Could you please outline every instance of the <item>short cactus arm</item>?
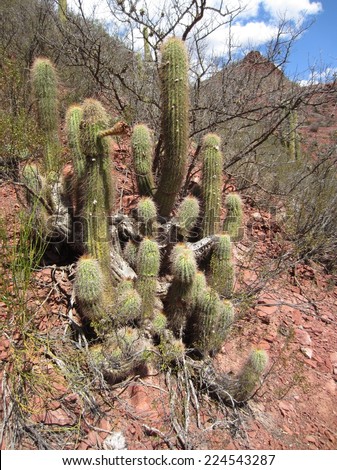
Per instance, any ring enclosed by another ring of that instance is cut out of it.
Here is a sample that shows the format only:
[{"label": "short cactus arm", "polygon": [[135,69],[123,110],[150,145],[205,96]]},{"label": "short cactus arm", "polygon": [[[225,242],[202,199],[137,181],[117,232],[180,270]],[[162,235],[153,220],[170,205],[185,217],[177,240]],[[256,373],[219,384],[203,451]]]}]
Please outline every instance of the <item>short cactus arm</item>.
[{"label": "short cactus arm", "polygon": [[137,272],[138,278],[136,282],[136,288],[142,299],[142,319],[152,318],[154,309],[156,294],[157,278],[159,273],[160,263],[160,255],[159,248],[156,242],[148,238],[144,238],[139,247],[137,259]]},{"label": "short cactus arm", "polygon": [[214,246],[210,264],[211,284],[214,289],[221,295],[228,299],[232,297],[234,289],[235,274],[232,251],[232,245],[230,237],[227,233],[219,236]]},{"label": "short cactus arm", "polygon": [[139,124],[134,127],[131,140],[132,153],[135,172],[138,186],[139,194],[142,196],[153,196],[155,186],[152,173],[152,159],[153,147],[150,132],[147,126],[143,124]]},{"label": "short cactus arm", "polygon": [[238,241],[242,239],[243,235],[243,205],[242,201],[240,197],[237,193],[231,193],[227,195],[226,200],[227,215],[226,216],[223,227],[224,231],[228,233],[233,241]]}]

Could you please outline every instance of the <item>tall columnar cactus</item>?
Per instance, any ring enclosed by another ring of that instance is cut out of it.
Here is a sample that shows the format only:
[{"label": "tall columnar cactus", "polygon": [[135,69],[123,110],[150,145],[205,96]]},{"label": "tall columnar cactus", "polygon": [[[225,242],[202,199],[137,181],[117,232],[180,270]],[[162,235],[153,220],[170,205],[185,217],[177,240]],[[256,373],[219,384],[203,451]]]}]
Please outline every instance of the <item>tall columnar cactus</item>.
[{"label": "tall columnar cactus", "polygon": [[82,120],[82,107],[77,105],[73,105],[68,108],[65,121],[68,144],[70,150],[73,163],[75,177],[77,181],[82,178],[85,170],[85,158],[82,152],[80,142],[80,124]]},{"label": "tall columnar cactus", "polygon": [[77,303],[78,303],[83,314],[91,320],[99,320],[102,315],[102,310],[105,286],[104,285],[104,277],[99,262],[90,256],[83,255],[78,261],[74,287]]},{"label": "tall columnar cactus", "polygon": [[239,375],[237,388],[233,393],[235,400],[240,401],[238,402],[248,399],[258,385],[262,375],[265,370],[268,363],[268,355],[266,351],[262,349],[254,349],[248,359]]},{"label": "tall columnar cactus", "polygon": [[215,134],[207,134],[204,138],[202,148],[202,190],[204,202],[203,235],[204,237],[218,233],[220,226],[221,207],[222,189],[222,175],[223,157],[220,148],[221,142],[220,137]]},{"label": "tall columnar cactus", "polygon": [[140,231],[143,236],[154,237],[156,234],[156,226],[157,210],[155,204],[151,198],[145,197],[146,198],[141,198],[137,205],[138,221],[140,225],[139,227]]},{"label": "tall columnar cactus", "polygon": [[149,31],[147,27],[144,27],[143,30],[144,49],[144,59],[146,62],[150,62],[152,60],[150,48],[149,39]]},{"label": "tall columnar cactus", "polygon": [[144,238],[139,247],[137,261],[137,273],[138,277],[136,283],[136,288],[142,299],[142,319],[152,318],[154,309],[156,294],[157,277],[159,273],[160,263],[160,254],[158,244],[154,241],[148,238]]},{"label": "tall columnar cactus", "polygon": [[219,235],[211,257],[210,266],[211,279],[210,284],[218,293],[228,299],[232,297],[234,288],[235,272],[232,254],[232,246],[229,234]]},{"label": "tall columnar cactus", "polygon": [[298,124],[298,115],[296,110],[295,110],[290,111],[290,112],[288,120],[289,120],[289,133],[288,144],[289,156],[291,160],[297,160],[301,158],[301,152],[298,131],[297,132]]},{"label": "tall columnar cactus", "polygon": [[38,121],[40,129],[44,132],[45,138],[45,156],[44,154],[45,167],[47,176],[51,177],[59,167],[60,145],[58,130],[58,101],[57,97],[58,91],[58,83],[56,71],[49,59],[43,58],[37,58],[34,62],[31,71],[31,75],[32,87],[36,104]]},{"label": "tall columnar cactus", "polygon": [[200,208],[198,199],[192,196],[187,196],[181,203],[178,208],[176,217],[179,231],[183,238],[187,238],[191,235],[191,231],[195,226],[198,219]]},{"label": "tall columnar cactus", "polygon": [[188,60],[186,47],[183,41],[177,38],[170,38],[164,43],[162,48],[161,71],[160,75],[161,79],[162,103],[162,129],[164,145],[164,158],[161,167],[161,174],[155,198],[158,208],[159,214],[164,217],[168,217],[174,205],[182,184],[186,169],[186,165],[188,152],[188,142],[189,126],[188,122],[189,104],[188,71]]},{"label": "tall columnar cactus", "polygon": [[226,202],[227,214],[224,223],[224,231],[228,233],[233,241],[237,241],[242,239],[243,235],[243,205],[242,201],[240,197],[237,193],[229,193],[226,198]]},{"label": "tall columnar cactus", "polygon": [[59,18],[62,23],[66,23],[65,22],[67,18],[67,0],[59,0],[58,7],[58,14]]},{"label": "tall columnar cactus", "polygon": [[82,120],[80,126],[80,142],[82,151],[85,156],[85,170],[83,176],[79,182],[80,188],[80,197],[77,205],[83,226],[83,240],[86,251],[100,261],[101,266],[105,273],[109,272],[110,260],[110,236],[108,218],[111,214],[113,209],[115,192],[110,157],[106,140],[99,137],[99,133],[107,127],[107,115],[102,105],[96,100],[88,99],[84,101],[82,108]]},{"label": "tall columnar cactus", "polygon": [[139,124],[134,127],[131,140],[132,153],[134,166],[138,187],[139,194],[142,196],[152,196],[154,191],[155,186],[152,173],[152,166],[153,146],[150,132],[147,126],[143,124]]}]

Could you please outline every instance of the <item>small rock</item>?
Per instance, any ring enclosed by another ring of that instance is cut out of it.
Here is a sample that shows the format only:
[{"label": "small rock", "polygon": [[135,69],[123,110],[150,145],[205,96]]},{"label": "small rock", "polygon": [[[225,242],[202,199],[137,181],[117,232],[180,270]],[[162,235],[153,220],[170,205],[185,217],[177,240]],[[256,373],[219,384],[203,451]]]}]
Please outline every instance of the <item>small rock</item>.
[{"label": "small rock", "polygon": [[297,340],[300,344],[304,346],[308,346],[311,345],[312,341],[310,336],[307,332],[300,329],[296,329],[295,331],[295,335]]},{"label": "small rock", "polygon": [[115,432],[107,437],[104,441],[103,444],[103,448],[106,450],[123,450],[127,449],[126,441],[124,435],[120,432]]},{"label": "small rock", "polygon": [[293,310],[291,313],[291,317],[294,324],[298,326],[299,324],[300,326],[303,321],[303,318],[301,312],[298,310]]},{"label": "small rock", "polygon": [[325,383],[324,388],[324,389],[332,394],[335,394],[336,392],[337,387],[336,382],[332,379],[331,379]]},{"label": "small rock", "polygon": [[316,440],[314,436],[309,435],[309,436],[306,437],[306,441],[310,443],[312,443],[316,445]]},{"label": "small rock", "polygon": [[74,424],[74,420],[70,417],[67,414],[63,409],[60,408],[56,410],[48,410],[46,413],[44,421],[45,423],[46,424],[64,426],[70,425]]},{"label": "small rock", "polygon": [[311,359],[313,355],[313,350],[311,348],[303,347],[303,345],[300,349],[301,351],[304,355],[306,357],[310,359]]},{"label": "small rock", "polygon": [[263,220],[262,216],[259,212],[255,212],[252,214],[252,218],[256,221],[261,221]]},{"label": "small rock", "polygon": [[333,367],[337,366],[337,352],[334,352],[330,354],[330,360]]}]

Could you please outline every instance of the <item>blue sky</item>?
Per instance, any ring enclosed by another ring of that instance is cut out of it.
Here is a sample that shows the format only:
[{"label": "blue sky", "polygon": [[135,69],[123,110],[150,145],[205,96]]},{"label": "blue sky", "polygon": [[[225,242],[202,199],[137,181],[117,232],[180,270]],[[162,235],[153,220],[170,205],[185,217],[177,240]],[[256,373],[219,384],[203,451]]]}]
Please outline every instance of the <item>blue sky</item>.
[{"label": "blue sky", "polygon": [[[314,79],[325,78],[326,73],[322,71],[327,69],[330,75],[337,70],[337,0],[225,0],[224,5],[235,8],[239,6],[242,10],[231,26],[230,33],[228,27],[224,26],[216,30],[209,38],[208,51],[222,56],[227,46],[229,34],[231,34],[232,44],[247,51],[251,49],[261,49],[277,34],[279,21],[284,18],[293,26],[305,27],[309,23],[314,22],[295,42],[285,69],[288,77],[306,81],[312,77],[311,67],[315,69]],[[182,4],[187,4],[187,0],[139,0],[135,2],[138,9],[142,8],[145,3],[152,15],[159,14],[165,6],[168,12],[173,1],[178,1]],[[107,0],[81,0],[86,13],[89,14],[96,5],[95,16],[109,22],[109,11],[107,7]],[[207,0],[208,6],[218,6],[221,0]],[[75,9],[79,0],[69,0],[71,7]],[[141,33],[139,33],[139,47],[142,47]],[[126,5],[132,0],[124,0]],[[175,31],[178,36],[179,31]]]},{"label": "blue sky", "polygon": [[314,19],[314,24],[296,41],[290,58],[291,60],[287,68],[290,73],[303,72],[306,79],[310,74],[308,71],[309,66],[315,66],[316,70],[327,67],[331,68],[331,72],[337,71],[337,0],[321,0],[322,10],[310,19]]}]

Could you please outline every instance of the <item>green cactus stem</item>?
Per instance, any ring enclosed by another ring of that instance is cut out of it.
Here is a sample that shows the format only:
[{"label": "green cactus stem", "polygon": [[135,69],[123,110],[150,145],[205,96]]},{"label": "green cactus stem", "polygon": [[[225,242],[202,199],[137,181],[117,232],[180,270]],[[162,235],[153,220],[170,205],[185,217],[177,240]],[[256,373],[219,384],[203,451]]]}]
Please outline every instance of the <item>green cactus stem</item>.
[{"label": "green cactus stem", "polygon": [[147,62],[151,62],[152,59],[151,54],[149,40],[149,32],[147,27],[144,27],[143,30],[144,49],[144,60]]},{"label": "green cactus stem", "polygon": [[124,286],[124,292],[116,296],[117,302],[115,310],[113,316],[113,320],[115,325],[125,326],[127,323],[134,322],[141,316],[142,300],[138,292],[133,288],[126,289]]},{"label": "green cactus stem", "polygon": [[107,126],[107,115],[102,105],[96,100],[89,99],[84,101],[82,108],[82,120],[80,126],[80,142],[82,151],[85,156],[85,170],[83,176],[79,182],[79,194],[78,211],[84,226],[83,229],[83,241],[86,251],[99,261],[105,273],[109,272],[110,262],[110,234],[108,221],[113,209],[115,192],[108,146],[107,140],[98,138],[98,133]]},{"label": "green cactus stem", "polygon": [[189,128],[188,117],[189,109],[188,60],[186,47],[183,41],[175,37],[169,39],[164,43],[162,48],[161,71],[160,75],[161,79],[162,101],[162,126],[164,146],[164,157],[161,167],[161,174],[155,198],[159,214],[164,217],[168,217],[174,205],[185,175],[188,150],[188,142]]},{"label": "green cactus stem", "polygon": [[262,349],[254,349],[251,353],[242,370],[239,375],[238,380],[238,384],[236,392],[233,393],[235,400],[240,402],[248,399],[254,391],[258,385],[261,379],[262,375],[265,370],[268,363],[268,355],[266,351]]},{"label": "green cactus stem", "polygon": [[153,180],[152,169],[153,146],[150,132],[147,126],[143,124],[139,124],[134,127],[131,139],[131,144],[134,167],[136,176],[139,194],[142,196],[153,196],[155,184]]},{"label": "green cactus stem", "polygon": [[140,336],[138,330],[128,327],[117,329],[113,334],[106,338],[103,343],[93,346],[89,349],[88,360],[90,366],[95,370],[100,370],[106,380],[110,383],[117,383],[125,379],[130,375],[135,375],[144,367],[149,357],[151,349],[151,343]]},{"label": "green cactus stem", "polygon": [[152,199],[148,197],[146,197],[139,200],[137,207],[139,227],[140,233],[144,236],[152,237],[156,236],[156,226],[157,212],[156,207]]},{"label": "green cactus stem", "polygon": [[187,319],[191,312],[190,304],[191,296],[191,291],[197,272],[197,266],[194,253],[188,246],[182,243],[178,243],[174,248],[171,255],[171,268],[173,276],[173,281],[169,289],[166,299],[166,309],[168,316],[170,327],[175,334],[179,336],[184,330]]},{"label": "green cactus stem", "polygon": [[137,261],[137,273],[138,277],[136,283],[136,288],[142,299],[142,320],[149,318],[152,318],[154,309],[156,294],[157,277],[159,273],[160,263],[160,256],[158,244],[154,241],[148,238],[144,238],[139,247]]},{"label": "green cactus stem", "polygon": [[230,237],[233,241],[240,241],[243,237],[243,205],[242,201],[240,197],[237,193],[229,193],[226,198],[226,202],[227,214],[224,223],[224,231],[228,233]]},{"label": "green cactus stem", "polygon": [[58,7],[58,12],[59,20],[62,22],[60,23],[65,23],[67,19],[67,0],[59,0]]},{"label": "green cactus stem", "polygon": [[289,137],[287,142],[288,146],[289,156],[292,161],[299,160],[301,157],[301,150],[299,137],[297,129],[298,127],[298,115],[296,110],[291,110],[289,114]]},{"label": "green cactus stem", "polygon": [[123,256],[126,261],[130,266],[132,269],[136,270],[137,265],[138,249],[138,244],[137,244],[131,240],[129,240],[126,244],[123,251]]},{"label": "green cactus stem", "polygon": [[219,345],[223,340],[223,331],[218,330],[219,319],[222,312],[222,304],[218,294],[214,289],[207,289],[204,294],[199,308],[194,310],[193,317],[193,331],[188,333],[192,342],[192,346],[204,355],[212,353],[218,349]]},{"label": "green cactus stem", "polygon": [[65,124],[68,144],[71,154],[73,164],[74,172],[76,180],[80,180],[83,176],[85,169],[85,158],[81,150],[80,141],[80,124],[82,120],[82,110],[81,106],[75,105],[71,105],[68,109],[66,113]]},{"label": "green cactus stem", "polygon": [[192,196],[187,196],[181,203],[178,208],[176,217],[179,231],[181,235],[184,239],[188,238],[191,234],[192,229],[194,228],[198,219],[199,214],[200,210],[200,207],[198,199]]},{"label": "green cactus stem", "polygon": [[194,253],[187,245],[178,243],[174,248],[172,252],[171,258],[172,266],[172,273],[177,281],[184,285],[189,285],[192,283],[197,271],[197,265]]},{"label": "green cactus stem", "polygon": [[234,289],[235,276],[235,272],[232,253],[232,246],[230,237],[227,233],[219,236],[214,247],[210,263],[210,270],[211,278],[210,285],[221,295],[228,299],[232,297]]},{"label": "green cactus stem", "polygon": [[99,320],[101,316],[104,296],[104,277],[100,265],[97,260],[89,256],[84,255],[78,260],[74,288],[76,299],[84,316],[85,316],[91,320]]},{"label": "green cactus stem", "polygon": [[205,275],[202,271],[197,271],[193,280],[192,285],[190,289],[185,298],[193,313],[194,309],[201,307],[200,306],[203,298],[207,287],[207,283]]},{"label": "green cactus stem", "polygon": [[203,233],[204,237],[218,233],[220,228],[221,205],[222,193],[222,176],[223,156],[220,149],[221,143],[220,137],[215,134],[207,134],[204,138],[202,148],[202,189],[204,204]]},{"label": "green cactus stem", "polygon": [[56,71],[49,59],[43,58],[37,58],[32,65],[31,74],[32,87],[36,103],[38,122],[39,126],[44,133],[45,137],[45,145],[44,158],[46,173],[48,177],[53,177],[55,171],[59,168],[60,162],[60,149],[61,149],[58,132],[58,101],[57,97],[58,91],[58,83]]},{"label": "green cactus stem", "polygon": [[167,326],[167,319],[166,315],[162,312],[157,312],[154,317],[151,323],[151,331],[152,335],[157,335],[161,336],[164,332]]}]

